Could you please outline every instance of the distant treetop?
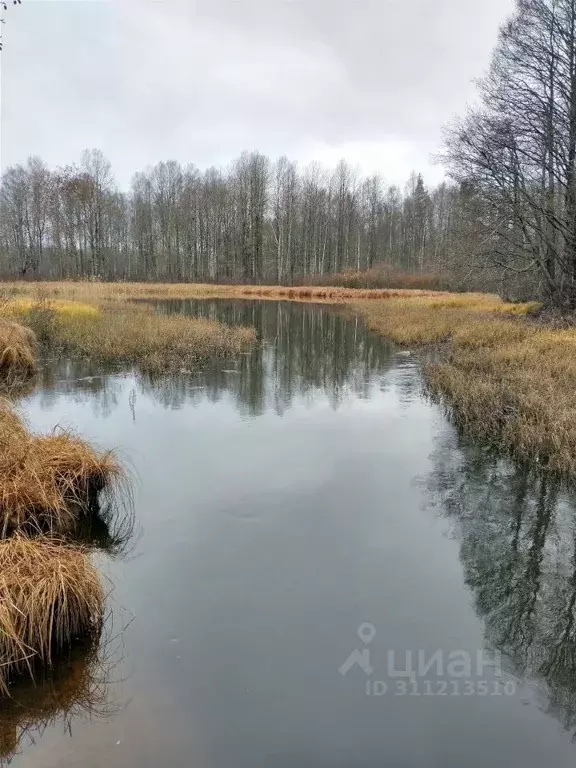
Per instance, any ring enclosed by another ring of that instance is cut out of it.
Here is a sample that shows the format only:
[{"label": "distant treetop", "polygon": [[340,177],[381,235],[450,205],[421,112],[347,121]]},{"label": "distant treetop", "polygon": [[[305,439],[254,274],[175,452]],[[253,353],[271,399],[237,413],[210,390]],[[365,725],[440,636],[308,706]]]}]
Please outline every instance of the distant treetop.
[{"label": "distant treetop", "polygon": [[[7,10],[9,3],[5,0],[0,0],[0,4],[2,12],[2,14]],[[0,51],[4,50],[3,49],[3,42],[1,34],[1,29],[0,31]],[[12,0],[12,5],[17,5],[21,4],[21,0]],[[5,20],[4,21],[3,15],[0,21],[3,25]]]}]

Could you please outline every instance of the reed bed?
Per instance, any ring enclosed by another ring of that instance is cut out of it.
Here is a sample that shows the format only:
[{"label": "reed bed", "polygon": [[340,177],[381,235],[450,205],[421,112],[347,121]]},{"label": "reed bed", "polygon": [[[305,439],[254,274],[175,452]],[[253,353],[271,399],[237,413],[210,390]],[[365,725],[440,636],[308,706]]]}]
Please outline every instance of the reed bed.
[{"label": "reed bed", "polygon": [[0,695],[10,695],[9,685],[16,677],[24,675],[32,677],[38,664],[49,668],[75,639],[99,634],[102,628],[104,596],[98,573],[84,550],[52,538],[29,538],[19,534],[0,542]]}]

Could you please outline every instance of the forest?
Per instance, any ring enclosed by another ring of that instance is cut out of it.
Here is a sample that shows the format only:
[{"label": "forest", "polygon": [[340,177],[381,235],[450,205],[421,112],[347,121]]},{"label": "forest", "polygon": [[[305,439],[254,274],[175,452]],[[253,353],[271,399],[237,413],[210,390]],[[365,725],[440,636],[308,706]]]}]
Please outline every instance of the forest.
[{"label": "forest", "polygon": [[444,147],[436,158],[446,167],[446,182],[429,189],[422,175],[414,172],[404,188],[385,183],[386,172],[366,177],[344,160],[330,171],[315,163],[303,168],[285,157],[271,160],[257,151],[245,152],[226,167],[202,169],[171,160],[135,172],[129,191],[117,188],[111,165],[99,149],[85,150],[78,164],[51,170],[37,157],[4,170],[0,191],[0,277],[13,278],[240,282],[249,283],[300,283],[342,272],[372,270],[379,267],[411,274],[435,273],[443,276],[447,288],[497,290],[506,298],[536,298],[571,309],[576,305],[576,0],[517,0],[515,14],[502,26],[489,70],[479,81],[476,104],[446,127]]},{"label": "forest", "polygon": [[86,277],[116,280],[291,282],[297,278],[343,271],[370,269],[381,262],[407,272],[448,271],[452,252],[463,248],[455,243],[464,228],[464,197],[456,187],[445,184],[428,191],[421,175],[413,175],[404,190],[386,184],[379,175],[363,178],[343,159],[332,172],[313,164],[302,171],[285,157],[273,162],[258,152],[244,153],[228,168],[202,171],[192,165],[184,167],[176,161],[161,162],[134,175],[130,192],[124,193],[115,186],[111,165],[99,150],[85,151],[79,165],[51,171],[38,157],[6,170],[2,180],[0,218],[1,268],[3,277],[56,278]]}]

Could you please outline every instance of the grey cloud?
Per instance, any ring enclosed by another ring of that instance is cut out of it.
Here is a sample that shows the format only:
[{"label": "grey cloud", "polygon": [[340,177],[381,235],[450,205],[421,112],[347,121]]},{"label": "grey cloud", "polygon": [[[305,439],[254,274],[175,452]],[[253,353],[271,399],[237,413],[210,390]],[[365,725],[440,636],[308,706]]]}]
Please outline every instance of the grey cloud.
[{"label": "grey cloud", "polygon": [[[512,0],[306,0],[291,2],[275,0],[208,0],[194,3],[100,2],[26,2],[8,14],[2,63],[2,166],[39,154],[52,166],[75,161],[84,146],[99,146],[111,159],[119,181],[126,186],[133,171],[161,159],[173,158],[202,166],[225,163],[244,149],[259,149],[273,156],[284,153],[301,160],[332,158],[343,152],[398,182],[414,168],[427,165],[428,153],[440,143],[441,127],[454,113],[462,110],[473,92],[472,80],[486,68],[499,24],[512,7]],[[379,167],[386,155],[397,156],[391,167]]]}]

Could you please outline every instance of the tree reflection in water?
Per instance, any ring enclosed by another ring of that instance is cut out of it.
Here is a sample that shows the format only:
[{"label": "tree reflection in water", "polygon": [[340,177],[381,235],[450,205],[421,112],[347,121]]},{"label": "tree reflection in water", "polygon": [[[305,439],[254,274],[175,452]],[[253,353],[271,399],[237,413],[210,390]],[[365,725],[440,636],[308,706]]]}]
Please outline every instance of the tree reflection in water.
[{"label": "tree reflection in water", "polygon": [[443,514],[453,522],[460,542],[460,552],[466,583],[474,595],[476,611],[485,623],[486,644],[501,651],[517,676],[537,683],[538,705],[560,720],[566,728],[576,734],[576,491],[552,477],[526,467],[520,467],[465,439],[446,428],[434,456],[434,470],[427,482],[427,487]]},{"label": "tree reflection in water", "polygon": [[[254,418],[271,409],[281,416],[297,398],[311,398],[321,392],[335,409],[339,408],[350,394],[367,400],[376,375],[399,364],[392,347],[376,335],[366,332],[357,320],[352,321],[328,306],[269,301],[187,300],[155,302],[158,310],[220,320],[232,325],[249,325],[256,328],[259,342],[253,351],[235,360],[214,359],[197,372],[183,371],[180,375],[150,376],[130,371],[103,368],[100,364],[87,361],[50,360],[43,364],[40,383],[41,403],[48,408],[62,395],[82,403],[88,398],[99,415],[109,416],[121,402],[127,373],[136,375],[136,390],[173,409],[206,400],[217,402],[225,396],[230,397],[241,414]],[[405,378],[405,387],[414,388],[414,376]],[[403,364],[413,366],[408,357]]]}]

